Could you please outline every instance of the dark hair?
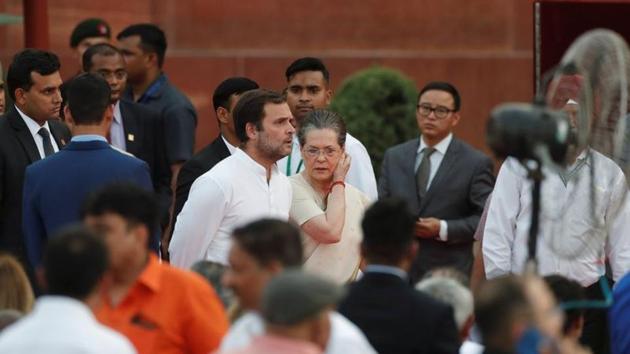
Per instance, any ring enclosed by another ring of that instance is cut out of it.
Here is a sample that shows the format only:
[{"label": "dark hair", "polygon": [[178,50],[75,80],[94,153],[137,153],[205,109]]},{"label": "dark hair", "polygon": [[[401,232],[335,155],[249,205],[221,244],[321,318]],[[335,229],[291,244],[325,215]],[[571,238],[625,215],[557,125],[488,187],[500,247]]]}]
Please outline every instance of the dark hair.
[{"label": "dark hair", "polygon": [[215,90],[212,98],[215,111],[220,107],[222,107],[229,111],[230,109],[229,105],[231,95],[239,95],[247,91],[258,89],[259,85],[254,81],[245,77],[231,77],[220,83]]},{"label": "dark hair", "polygon": [[507,276],[499,278],[491,279],[483,283],[475,296],[474,304],[475,321],[481,332],[485,346],[491,346],[490,343],[507,336],[513,323],[517,317],[526,313],[530,313],[530,306],[525,294],[523,280],[514,276]]},{"label": "dark hair", "polygon": [[333,131],[337,134],[337,141],[339,145],[343,147],[345,144],[347,131],[345,123],[342,117],[335,112],[324,109],[310,111],[301,123],[297,134],[300,146],[304,146],[305,144],[306,135],[313,129],[329,129]]},{"label": "dark hair", "polygon": [[420,98],[425,92],[433,90],[443,91],[448,93],[452,96],[454,101],[454,105],[453,110],[457,112],[461,107],[461,99],[458,91],[452,84],[445,82],[441,82],[437,81],[435,82],[431,82],[425,85],[420,91],[417,98],[416,102],[419,102]]},{"label": "dark hair", "polygon": [[104,241],[84,226],[76,225],[63,230],[57,235],[49,240],[43,259],[43,264],[45,271],[45,277],[49,294],[66,296],[81,300],[85,298],[92,293],[109,266],[109,255]]},{"label": "dark hair", "polygon": [[285,72],[286,80],[289,81],[293,75],[300,72],[307,71],[317,71],[321,72],[326,82],[329,83],[330,79],[329,72],[323,62],[319,58],[309,57],[304,57],[296,60],[288,66]]},{"label": "dark hair", "polygon": [[84,219],[88,216],[100,216],[109,213],[116,214],[125,219],[128,224],[133,225],[139,224],[145,226],[148,230],[149,234],[147,247],[152,244],[152,237],[157,229],[160,214],[158,201],[153,193],[145,190],[132,183],[115,183],[106,186],[89,196],[83,205],[81,211],[81,218]]},{"label": "dark hair", "polygon": [[387,198],[376,202],[366,210],[362,222],[363,236],[362,246],[368,261],[389,264],[395,264],[399,262],[407,250],[414,239],[413,230],[415,223],[415,219],[410,212],[407,204],[404,200],[395,198]]},{"label": "dark hair", "polygon": [[93,66],[92,59],[95,55],[108,56],[122,55],[119,49],[112,45],[108,43],[100,43],[102,44],[97,44],[90,47],[85,51],[82,57],[82,68],[84,72],[89,72]]},{"label": "dark hair", "polygon": [[[544,280],[553,293],[560,306],[563,303],[577,301],[582,301],[586,299],[584,290],[580,284],[557,274],[555,275],[544,276]],[[566,335],[573,325],[580,320],[580,318],[584,316],[584,309],[579,308],[565,309],[565,316],[563,326],[563,331]]]},{"label": "dark hair", "polygon": [[293,225],[281,220],[271,219],[261,219],[235,229],[232,236],[234,242],[257,261],[260,265],[266,265],[273,261],[279,261],[285,268],[302,266],[303,260],[303,254],[302,243],[299,229]]},{"label": "dark hair", "polygon": [[67,105],[71,113],[72,118],[77,125],[98,124],[103,121],[105,111],[110,106],[110,100],[111,90],[104,78],[99,75],[91,73],[83,73],[71,79],[68,83],[64,85],[64,90],[67,100]]},{"label": "dark hair", "polygon": [[141,24],[135,24],[127,27],[116,36],[118,40],[137,35],[140,37],[140,47],[145,52],[156,53],[158,58],[158,66],[161,68],[163,64],[166,50],[167,48],[167,41],[164,33],[157,25],[146,23]]},{"label": "dark hair", "polygon": [[35,72],[43,76],[50,75],[60,70],[60,63],[58,58],[54,53],[30,48],[17,53],[14,57],[8,69],[6,78],[9,94],[12,100],[15,101],[15,90],[20,88],[26,91],[30,90],[34,83],[31,76],[31,72]]},{"label": "dark hair", "polygon": [[255,89],[244,93],[239,100],[233,111],[233,117],[235,125],[235,131],[238,138],[243,142],[247,142],[249,139],[246,130],[246,125],[250,123],[254,124],[257,130],[260,131],[263,129],[262,125],[262,121],[265,115],[264,106],[269,103],[274,104],[280,104],[286,102],[286,98],[280,94],[274,91],[262,89]]}]

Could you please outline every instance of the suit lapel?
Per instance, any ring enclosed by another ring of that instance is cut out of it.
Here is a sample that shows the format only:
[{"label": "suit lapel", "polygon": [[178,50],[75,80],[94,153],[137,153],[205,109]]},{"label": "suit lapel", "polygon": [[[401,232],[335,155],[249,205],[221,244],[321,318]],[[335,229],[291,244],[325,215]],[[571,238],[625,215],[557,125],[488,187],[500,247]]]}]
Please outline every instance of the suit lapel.
[{"label": "suit lapel", "polygon": [[445,181],[446,177],[450,175],[450,171],[453,165],[457,160],[460,148],[459,142],[457,139],[453,138],[451,142],[433,179],[425,196],[421,202],[420,207],[420,213],[424,209],[430,200],[441,188],[441,184]]},{"label": "suit lapel", "polygon": [[6,116],[6,117],[15,131],[17,138],[24,149],[31,163],[40,160],[41,157],[36,145],[34,139],[25,123],[19,115],[20,114],[13,107]]},{"label": "suit lapel", "polygon": [[127,102],[121,100],[119,105],[123,126],[125,136],[124,136],[126,148],[126,151],[136,156],[137,156],[139,148],[138,142],[141,141],[141,130],[138,126],[138,119],[126,106]]}]

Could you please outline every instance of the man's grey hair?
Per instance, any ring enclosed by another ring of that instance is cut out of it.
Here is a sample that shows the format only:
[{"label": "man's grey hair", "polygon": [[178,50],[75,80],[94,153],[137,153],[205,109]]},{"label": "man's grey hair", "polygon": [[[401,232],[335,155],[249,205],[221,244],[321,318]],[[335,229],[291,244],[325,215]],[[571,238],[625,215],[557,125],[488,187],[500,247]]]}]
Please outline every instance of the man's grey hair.
[{"label": "man's grey hair", "polygon": [[449,305],[453,308],[455,320],[459,330],[461,331],[466,322],[473,314],[474,307],[473,302],[473,297],[471,291],[463,285],[454,279],[441,277],[433,277],[420,281],[416,286],[416,290],[421,291],[434,298]]}]

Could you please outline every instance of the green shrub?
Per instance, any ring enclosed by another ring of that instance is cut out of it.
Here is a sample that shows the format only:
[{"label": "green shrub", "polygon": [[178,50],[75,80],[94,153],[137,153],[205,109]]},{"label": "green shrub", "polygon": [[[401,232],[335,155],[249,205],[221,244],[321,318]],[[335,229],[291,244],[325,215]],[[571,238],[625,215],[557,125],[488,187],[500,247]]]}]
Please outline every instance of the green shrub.
[{"label": "green shrub", "polygon": [[398,71],[392,69],[380,67],[374,67],[357,72],[346,79],[337,91],[331,104],[331,109],[341,114],[344,118],[349,132],[364,144],[368,151],[377,175],[380,173],[380,166],[386,149],[400,143],[418,136],[419,134],[415,117],[417,90],[414,83]]}]

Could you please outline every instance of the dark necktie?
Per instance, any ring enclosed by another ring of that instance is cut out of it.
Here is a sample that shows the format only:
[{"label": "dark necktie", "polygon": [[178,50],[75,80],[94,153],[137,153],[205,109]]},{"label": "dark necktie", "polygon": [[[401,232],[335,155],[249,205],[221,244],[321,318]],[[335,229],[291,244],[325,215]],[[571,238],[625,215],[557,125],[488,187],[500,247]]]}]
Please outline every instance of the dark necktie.
[{"label": "dark necktie", "polygon": [[43,145],[45,157],[47,157],[53,154],[54,154],[54,149],[52,145],[49,131],[46,128],[42,127],[38,132],[38,134],[42,137],[43,141]]},{"label": "dark necktie", "polygon": [[423,199],[426,193],[430,175],[431,167],[430,157],[435,151],[435,149],[431,147],[427,147],[423,149],[423,155],[420,164],[416,173],[416,182],[419,201]]}]

